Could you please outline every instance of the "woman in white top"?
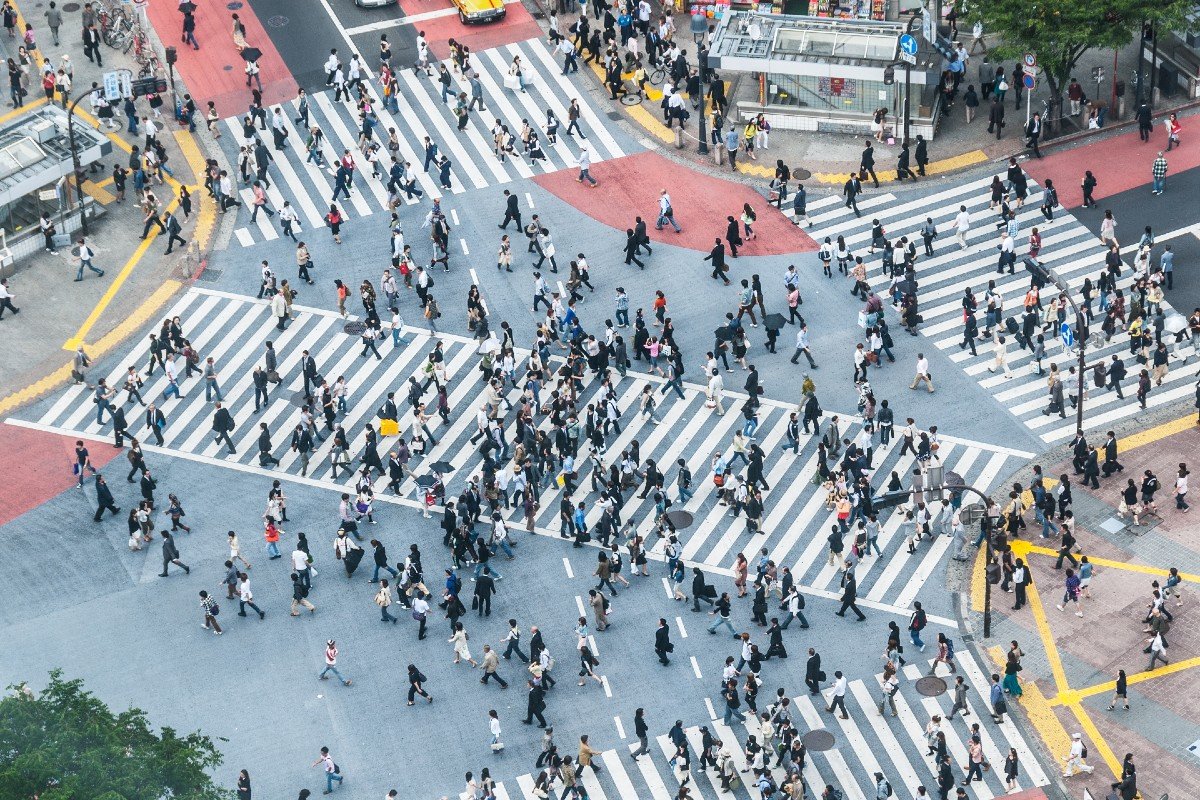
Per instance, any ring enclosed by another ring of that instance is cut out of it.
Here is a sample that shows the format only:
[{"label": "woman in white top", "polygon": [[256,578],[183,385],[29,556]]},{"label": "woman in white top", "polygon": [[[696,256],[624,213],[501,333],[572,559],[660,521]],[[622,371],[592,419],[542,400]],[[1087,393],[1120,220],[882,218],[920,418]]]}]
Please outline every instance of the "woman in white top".
[{"label": "woman in white top", "polygon": [[461,622],[456,622],[454,628],[454,634],[447,641],[453,644],[454,656],[453,663],[457,664],[464,659],[468,661],[473,669],[479,665],[472,657],[467,644],[468,636]]}]

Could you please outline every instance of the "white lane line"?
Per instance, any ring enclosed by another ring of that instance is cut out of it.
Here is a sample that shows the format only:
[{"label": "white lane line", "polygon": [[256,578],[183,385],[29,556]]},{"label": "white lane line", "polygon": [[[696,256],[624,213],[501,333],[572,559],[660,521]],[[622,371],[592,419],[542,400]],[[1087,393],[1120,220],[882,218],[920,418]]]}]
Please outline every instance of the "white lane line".
[{"label": "white lane line", "polygon": [[563,562],[565,571],[567,575],[568,579],[573,579],[574,575],[570,561],[567,557],[563,557]]},{"label": "white lane line", "polygon": [[533,199],[531,193],[526,192],[525,196],[527,201],[528,207],[532,209],[537,207],[536,206]]},{"label": "white lane line", "polygon": [[676,616],[675,620],[676,620],[677,625],[681,638],[685,639],[689,637],[685,627],[682,617]]},{"label": "white lane line", "polygon": [[465,256],[470,254],[470,252],[466,239],[461,237],[460,242],[461,248]]},{"label": "white lane line", "polygon": [[[703,678],[700,667],[697,660],[695,656],[690,656],[690,662],[694,673],[696,678],[702,680]],[[712,702],[706,698],[706,701]]]},{"label": "white lane line", "polygon": [[621,720],[619,715],[614,717],[614,723],[619,736],[619,738],[623,740],[627,738],[626,733]]},{"label": "white lane line", "polygon": [[606,675],[602,675],[601,680],[604,691],[607,698],[611,699],[613,695],[608,679]]}]

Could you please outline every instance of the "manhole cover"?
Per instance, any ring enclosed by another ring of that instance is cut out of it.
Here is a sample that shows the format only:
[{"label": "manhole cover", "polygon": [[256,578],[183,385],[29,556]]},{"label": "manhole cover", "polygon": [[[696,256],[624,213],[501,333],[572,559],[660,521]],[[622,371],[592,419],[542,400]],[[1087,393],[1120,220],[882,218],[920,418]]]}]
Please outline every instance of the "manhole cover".
[{"label": "manhole cover", "polygon": [[833,748],[835,743],[835,736],[826,729],[814,729],[803,735],[802,741],[808,751],[827,751]]},{"label": "manhole cover", "polygon": [[365,322],[357,321],[346,322],[344,327],[344,331],[347,335],[354,336],[361,336],[366,328]]},{"label": "manhole cover", "polygon": [[811,179],[811,172],[802,168],[793,168],[792,173],[793,178],[801,181]]},{"label": "manhole cover", "polygon": [[269,27],[280,28],[286,26],[289,22],[289,17],[276,15],[268,18],[267,23]]},{"label": "manhole cover", "polygon": [[207,268],[201,272],[197,279],[201,281],[210,282],[216,282],[221,276],[223,271],[219,269]]},{"label": "manhole cover", "polygon": [[233,0],[235,1],[227,3],[227,9],[231,11],[236,11],[242,9],[244,5],[243,3],[237,0]]},{"label": "manhole cover", "polygon": [[615,111],[606,111],[606,116],[610,119],[614,121],[618,121],[622,118],[620,113]]},{"label": "manhole cover", "polygon": [[919,694],[926,697],[939,697],[947,691],[947,683],[941,678],[934,676],[925,676],[916,681],[916,688]]},{"label": "manhole cover", "polygon": [[222,68],[223,70],[224,71],[232,71],[233,68],[232,65],[226,65]]},{"label": "manhole cover", "polygon": [[62,9],[63,12],[72,13],[80,10],[80,4],[73,2],[64,5]]},{"label": "manhole cover", "polygon": [[303,391],[298,391],[290,399],[291,403],[298,407],[302,407],[307,405],[307,399]]}]

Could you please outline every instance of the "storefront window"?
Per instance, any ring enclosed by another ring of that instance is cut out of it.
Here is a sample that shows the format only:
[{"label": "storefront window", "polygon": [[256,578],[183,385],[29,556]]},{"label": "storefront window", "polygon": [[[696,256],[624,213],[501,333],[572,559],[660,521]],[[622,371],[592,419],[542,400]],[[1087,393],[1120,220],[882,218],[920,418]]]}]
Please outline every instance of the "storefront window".
[{"label": "storefront window", "polygon": [[815,108],[834,111],[870,114],[880,107],[893,108],[895,85],[888,86],[879,81],[832,77],[800,76],[768,74],[766,105]]}]

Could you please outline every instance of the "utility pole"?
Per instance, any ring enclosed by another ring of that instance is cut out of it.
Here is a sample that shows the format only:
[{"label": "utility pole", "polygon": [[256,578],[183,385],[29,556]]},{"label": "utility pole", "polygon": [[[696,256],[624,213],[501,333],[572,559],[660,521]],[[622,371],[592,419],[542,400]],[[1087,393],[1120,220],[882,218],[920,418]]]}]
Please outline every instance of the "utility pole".
[{"label": "utility pole", "polygon": [[74,112],[79,102],[90,95],[90,91],[82,92],[68,106],[68,126],[69,146],[71,151],[72,165],[75,181],[76,200],[79,202],[81,231],[85,237],[89,232],[82,186],[83,178],[74,129]]}]

